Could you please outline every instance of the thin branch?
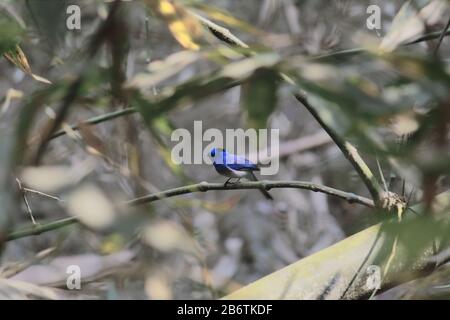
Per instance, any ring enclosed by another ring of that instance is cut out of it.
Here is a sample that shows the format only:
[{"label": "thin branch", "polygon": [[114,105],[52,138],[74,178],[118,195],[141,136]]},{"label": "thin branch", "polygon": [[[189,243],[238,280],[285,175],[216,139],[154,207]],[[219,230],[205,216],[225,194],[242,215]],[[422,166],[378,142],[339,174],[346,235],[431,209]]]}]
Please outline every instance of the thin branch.
[{"label": "thin branch", "polygon": [[[93,117],[84,121],[82,121],[83,124],[92,125],[101,123],[110,120],[126,115],[127,115],[138,112],[135,108],[129,107],[131,108],[127,108],[109,113]],[[58,137],[66,134],[66,130],[60,130],[49,137],[49,140],[54,139]],[[72,125],[70,128],[73,130],[77,130],[79,129],[79,125]]]},{"label": "thin branch", "polygon": [[445,27],[443,30],[438,31],[429,33],[421,36],[416,39],[411,41],[404,44],[404,46],[415,44],[422,42],[432,40],[440,37],[443,35],[444,37],[450,35],[450,31],[446,31]]},{"label": "thin branch", "polygon": [[78,219],[75,217],[69,217],[45,224],[37,224],[29,228],[13,232],[7,236],[5,241],[9,241],[14,240],[21,238],[35,235],[39,235],[46,232],[62,228],[64,227],[78,222]]},{"label": "thin branch", "polygon": [[41,191],[36,190],[24,187],[21,189],[27,193],[31,193],[36,194],[40,196],[52,199],[58,201],[62,202],[63,200],[60,198],[59,197],[48,194]]},{"label": "thin branch", "polygon": [[[267,190],[279,188],[290,188],[301,189],[324,193],[333,196],[343,199],[351,203],[357,203],[370,208],[375,208],[374,202],[370,199],[348,192],[343,191],[333,188],[313,183],[300,181],[250,181],[248,182],[242,182],[234,184],[229,184],[226,186],[222,183],[213,183],[203,182],[171,189],[151,194],[130,200],[125,202],[126,205],[134,206],[152,202],[171,197],[198,192],[205,192],[215,190],[231,190],[254,189],[262,189]],[[36,235],[61,228],[78,222],[77,217],[71,217],[44,224],[38,224],[32,227],[11,233],[5,240],[9,241],[29,236]]]},{"label": "thin branch", "polygon": [[443,30],[439,38],[435,48],[434,47],[434,52],[435,56],[437,54],[444,37],[446,34],[448,27],[449,29],[450,23],[450,18],[449,18],[446,25]]},{"label": "thin branch", "polygon": [[36,222],[34,217],[30,206],[28,200],[26,196],[26,193],[22,185],[21,181],[17,178],[16,177],[16,181],[18,185],[20,193],[21,193],[23,201],[24,201],[26,208],[31,220],[33,225],[36,225]]},{"label": "thin branch", "polygon": [[380,177],[381,180],[383,184],[384,188],[384,189],[387,193],[389,191],[384,175],[378,156],[376,157],[376,161]]},{"label": "thin branch", "polygon": [[357,172],[366,186],[375,202],[380,203],[382,199],[383,190],[368,166],[361,157],[355,147],[349,142],[345,140],[335,132],[335,130],[328,126],[320,116],[314,107],[310,105],[307,99],[304,95],[298,93],[293,96],[305,106],[305,107],[321,126],[328,134]]},{"label": "thin branch", "polygon": [[[315,55],[317,56],[312,57],[312,60],[318,60],[341,56],[359,54],[367,52],[367,48],[353,48],[349,49],[346,49],[323,54]],[[405,43],[400,46],[404,47],[423,42],[435,39],[442,37],[442,38],[450,35],[450,30],[447,32],[448,27],[439,31],[428,33],[424,35],[420,36],[413,40]]]},{"label": "thin branch", "polygon": [[167,190],[137,198],[126,202],[126,204],[132,205],[136,205],[154,201],[169,197],[198,192],[204,192],[214,190],[230,190],[253,189],[259,189],[268,190],[278,188],[292,188],[310,190],[315,192],[319,192],[338,197],[352,203],[357,203],[371,208],[375,207],[373,201],[367,198],[351,193],[325,186],[309,182],[297,181],[253,181],[251,182],[241,182],[234,184],[229,184],[226,186],[222,183],[212,183],[204,182]]}]

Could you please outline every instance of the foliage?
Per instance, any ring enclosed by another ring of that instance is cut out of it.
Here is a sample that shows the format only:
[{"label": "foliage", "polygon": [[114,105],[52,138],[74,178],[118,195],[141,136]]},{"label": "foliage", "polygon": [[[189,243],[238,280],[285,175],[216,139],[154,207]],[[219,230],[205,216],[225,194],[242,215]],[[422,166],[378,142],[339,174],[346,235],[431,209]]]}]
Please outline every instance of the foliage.
[{"label": "foliage", "polygon": [[[33,265],[61,259],[59,265],[66,265],[74,252],[85,255],[82,268],[95,269],[88,261],[102,262],[102,272],[92,272],[87,282],[104,281],[105,274],[132,279],[138,283],[138,292],[113,290],[96,295],[104,298],[113,295],[158,298],[186,297],[173,284],[186,273],[195,298],[220,297],[246,283],[334,243],[358,225],[370,226],[360,217],[382,223],[336,245],[349,260],[335,269],[327,267],[316,293],[326,286],[332,271],[337,271],[336,291],[327,298],[343,298],[351,286],[351,298],[367,298],[371,293],[363,290],[359,261],[372,253],[371,242],[381,234],[375,253],[366,260],[384,267],[382,288],[373,295],[415,278],[430,274],[429,263],[419,263],[427,252],[426,259],[434,259],[448,248],[448,202],[436,201],[438,194],[448,189],[450,122],[450,77],[446,45],[448,6],[445,1],[405,2],[399,9],[381,40],[361,28],[342,29],[346,39],[327,39],[320,30],[328,27],[320,15],[310,24],[313,3],[291,3],[297,15],[303,15],[303,38],[262,28],[270,10],[254,1],[245,2],[261,10],[259,23],[238,13],[239,4],[233,2],[230,12],[201,1],[146,0],[131,2],[83,2],[83,31],[68,32],[62,22],[66,2],[50,1],[38,6],[33,0],[20,4],[9,1],[0,7],[0,67],[6,76],[0,83],[4,98],[0,113],[0,202],[0,243],[4,243],[4,261],[11,262],[15,243],[25,246],[29,236],[47,240],[58,248],[38,254],[45,241],[22,257],[26,262],[2,266],[0,274],[12,296],[22,292],[16,281],[28,281],[27,272],[34,274]],[[210,127],[277,128],[286,133],[281,138],[287,154],[277,179],[227,186],[199,182],[214,177],[205,173],[207,166],[198,169],[176,165],[170,160],[171,131],[180,126],[191,127],[192,120],[202,120]],[[313,283],[309,262],[320,256],[320,267],[331,265],[335,252],[330,247],[238,292],[243,298],[258,296],[259,290],[296,269],[306,279],[300,286]],[[311,170],[295,165],[296,153],[287,139],[306,134],[309,129],[325,130],[335,144],[321,150],[309,151]],[[268,222],[260,223],[259,207],[251,196],[244,198],[242,190],[223,200],[220,195],[239,189],[269,189],[273,188],[305,189],[275,193],[280,205],[270,204],[265,213]],[[38,282],[23,297],[66,298],[64,293],[41,287],[62,285],[64,277]],[[322,198],[312,198],[301,208],[308,191],[315,191],[368,207],[365,212]],[[324,215],[312,224],[316,245],[306,243],[308,233],[299,222],[320,212]],[[334,160],[322,167],[319,160],[339,148],[351,166]],[[337,232],[323,243],[321,223],[327,223]],[[290,297],[319,298],[280,288],[280,282],[272,293],[285,292]],[[275,216],[283,216],[290,221],[278,229]],[[290,15],[286,20],[291,30],[300,28]],[[271,266],[270,262],[279,250],[283,256]],[[350,169],[358,174],[358,183],[352,183]],[[266,235],[271,236],[271,251],[265,248]],[[444,258],[432,269],[448,267]],[[349,12],[347,7],[336,7],[338,14]],[[219,99],[234,95],[224,106]],[[349,2],[357,10],[366,4]],[[345,215],[360,222],[345,223]],[[81,233],[87,238],[81,241],[75,233]],[[49,24],[49,15],[54,16],[55,24]],[[88,287],[80,296],[93,293]],[[182,199],[172,197],[195,193]],[[72,249],[62,247],[71,241]],[[404,267],[419,264],[415,270]],[[356,194],[369,194],[371,199]],[[322,185],[323,180],[334,188]]]}]

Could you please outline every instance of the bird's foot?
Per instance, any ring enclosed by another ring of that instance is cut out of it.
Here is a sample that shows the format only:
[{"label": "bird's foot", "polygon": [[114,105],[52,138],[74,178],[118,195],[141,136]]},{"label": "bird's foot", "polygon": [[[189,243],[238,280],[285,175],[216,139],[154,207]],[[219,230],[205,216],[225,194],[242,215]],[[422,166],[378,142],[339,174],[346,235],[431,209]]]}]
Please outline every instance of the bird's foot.
[{"label": "bird's foot", "polygon": [[234,178],[229,178],[224,184],[225,188],[227,185],[234,185],[238,183],[239,183],[240,179],[241,178],[237,178],[237,180],[233,182],[229,182]]},{"label": "bird's foot", "polygon": [[227,179],[228,180],[224,183],[224,187],[228,187],[227,186],[232,178],[231,178]]}]

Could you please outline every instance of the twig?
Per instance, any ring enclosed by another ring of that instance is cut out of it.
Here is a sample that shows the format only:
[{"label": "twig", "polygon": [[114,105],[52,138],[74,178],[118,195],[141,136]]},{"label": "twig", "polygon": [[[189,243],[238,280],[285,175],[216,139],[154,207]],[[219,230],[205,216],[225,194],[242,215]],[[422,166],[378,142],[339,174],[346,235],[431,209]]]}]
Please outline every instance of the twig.
[{"label": "twig", "polygon": [[75,217],[69,217],[51,222],[47,224],[37,224],[29,228],[13,232],[7,236],[5,241],[9,241],[14,240],[25,237],[42,234],[42,233],[58,229],[78,222],[78,219]]},{"label": "twig", "polygon": [[371,171],[359,154],[357,150],[350,142],[346,141],[341,137],[330,127],[325,123],[316,110],[316,109],[311,106],[305,96],[301,94],[295,94],[294,97],[305,106],[305,107],[328,134],[355,169],[363,181],[370,193],[373,200],[377,203],[381,203],[383,190]]},{"label": "twig", "polygon": [[[204,192],[214,190],[230,190],[253,189],[263,189],[268,190],[278,188],[292,188],[308,190],[316,192],[320,192],[343,199],[351,203],[357,203],[370,208],[375,208],[374,202],[370,199],[352,193],[313,183],[300,181],[253,181],[251,182],[242,182],[234,184],[229,184],[226,186],[222,183],[214,183],[202,182],[190,185],[167,190],[151,194],[134,199],[125,202],[125,204],[132,206],[148,203],[171,197],[198,192]],[[6,239],[7,242],[16,239],[39,234],[61,228],[78,222],[77,217],[71,217],[44,224],[38,224],[33,227],[11,233]]]},{"label": "twig", "polygon": [[23,200],[26,206],[27,210],[33,225],[36,225],[36,221],[35,220],[30,206],[26,196],[26,193],[23,187],[22,186],[21,181],[17,178],[16,177],[16,181],[18,185],[20,193],[21,193],[22,197]]},{"label": "twig", "polygon": [[36,190],[24,187],[23,186],[23,191],[36,194],[41,196],[49,198],[55,200],[59,201],[63,201],[62,199],[56,196],[53,196],[48,194],[41,191]]},{"label": "twig", "polygon": [[[312,60],[320,60],[329,58],[333,57],[349,55],[359,54],[367,52],[367,48],[353,48],[349,49],[346,49],[318,55],[312,57]],[[450,35],[450,31],[445,31],[448,29],[444,28],[443,30],[426,34],[419,37],[411,41],[405,43],[400,46],[402,47],[409,46],[415,44],[431,40],[436,39],[442,36],[443,37]]]},{"label": "twig", "polygon": [[430,33],[424,35],[419,37],[416,39],[411,41],[404,44],[405,46],[414,44],[426,41],[435,39],[443,35],[445,36],[443,37],[450,35],[450,31],[446,31],[446,29],[443,29],[443,30]]},{"label": "twig", "polygon": [[376,161],[380,177],[381,180],[383,184],[384,188],[384,189],[387,193],[389,190],[385,179],[384,176],[379,159],[380,158],[376,157]]},{"label": "twig", "polygon": [[[127,108],[109,113],[93,117],[84,121],[81,122],[84,124],[91,125],[100,123],[126,115],[127,115],[138,112],[135,108]],[[49,139],[50,140],[54,139],[58,137],[66,134],[66,130],[60,130],[50,136]],[[73,130],[78,130],[80,126],[76,125],[73,125],[69,127]]]},{"label": "twig", "polygon": [[437,42],[435,49],[434,47],[434,52],[435,56],[437,54],[444,37],[446,34],[448,27],[449,29],[450,23],[450,18],[449,18],[446,25],[442,31],[441,35],[439,36],[438,43]]}]

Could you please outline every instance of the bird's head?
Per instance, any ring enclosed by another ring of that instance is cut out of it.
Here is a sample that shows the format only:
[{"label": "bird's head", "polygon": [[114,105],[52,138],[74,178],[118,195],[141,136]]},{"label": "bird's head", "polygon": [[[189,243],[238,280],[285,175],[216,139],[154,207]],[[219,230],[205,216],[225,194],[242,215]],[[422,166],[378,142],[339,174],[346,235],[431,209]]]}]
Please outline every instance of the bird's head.
[{"label": "bird's head", "polygon": [[222,153],[226,150],[219,148],[212,148],[209,154],[212,160],[215,161],[216,159],[220,159],[222,157]]}]

